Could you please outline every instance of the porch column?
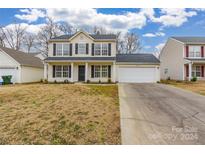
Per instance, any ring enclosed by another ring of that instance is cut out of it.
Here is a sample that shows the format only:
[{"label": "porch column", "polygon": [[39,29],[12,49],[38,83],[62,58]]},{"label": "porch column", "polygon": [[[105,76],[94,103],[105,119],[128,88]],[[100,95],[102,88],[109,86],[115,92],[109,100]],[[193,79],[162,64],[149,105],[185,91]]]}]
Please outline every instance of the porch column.
[{"label": "porch column", "polygon": [[44,63],[44,79],[48,79],[47,73],[48,75],[47,71],[48,72],[47,68],[48,70],[48,66],[46,65],[48,65],[45,61]]},{"label": "porch column", "polygon": [[72,61],[71,66],[71,82],[74,82],[74,63]]},{"label": "porch column", "polygon": [[86,61],[85,68],[85,82],[87,82],[88,78],[88,63]]},{"label": "porch column", "polygon": [[188,78],[190,82],[192,78],[192,63],[190,61],[189,66],[189,77]]},{"label": "porch column", "polygon": [[115,62],[113,62],[113,66],[112,69],[113,67],[112,71],[113,69],[112,77],[112,81],[115,82],[116,82],[116,66]]}]

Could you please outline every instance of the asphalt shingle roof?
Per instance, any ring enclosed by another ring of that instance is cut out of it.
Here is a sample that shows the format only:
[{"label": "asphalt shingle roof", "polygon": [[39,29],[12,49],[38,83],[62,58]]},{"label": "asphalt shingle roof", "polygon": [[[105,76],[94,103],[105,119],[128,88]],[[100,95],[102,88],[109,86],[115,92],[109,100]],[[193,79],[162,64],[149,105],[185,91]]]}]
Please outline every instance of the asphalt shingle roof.
[{"label": "asphalt shingle roof", "polygon": [[152,54],[144,53],[138,53],[136,54],[117,54],[116,57],[116,62],[122,62],[127,63],[125,62],[132,63],[151,63],[155,64],[155,63],[157,64],[161,62]]},{"label": "asphalt shingle roof", "polygon": [[[92,34],[94,35],[89,34],[89,37],[90,35],[93,39],[98,40],[111,40],[109,39],[113,40],[111,39],[116,39],[116,35],[112,34],[101,35],[97,34]],[[63,35],[56,37],[55,37],[50,40],[61,40],[62,38],[62,40],[66,39],[70,39],[73,35],[74,36],[74,34],[72,35]]]},{"label": "asphalt shingle roof", "polygon": [[0,50],[4,51],[6,53],[18,62],[20,65],[34,67],[43,68],[43,64],[41,60],[33,55],[34,54],[24,53],[26,52],[18,51],[13,49],[0,46]]},{"label": "asphalt shingle roof", "polygon": [[67,61],[65,60],[70,61],[99,61],[103,60],[104,61],[114,61],[115,59],[115,57],[49,57],[44,60],[46,61],[54,61],[52,60],[56,61],[54,60],[61,61]]},{"label": "asphalt shingle roof", "polygon": [[172,37],[172,38],[177,40],[186,44],[193,44],[191,43],[196,44],[204,44],[205,42],[205,37]]}]

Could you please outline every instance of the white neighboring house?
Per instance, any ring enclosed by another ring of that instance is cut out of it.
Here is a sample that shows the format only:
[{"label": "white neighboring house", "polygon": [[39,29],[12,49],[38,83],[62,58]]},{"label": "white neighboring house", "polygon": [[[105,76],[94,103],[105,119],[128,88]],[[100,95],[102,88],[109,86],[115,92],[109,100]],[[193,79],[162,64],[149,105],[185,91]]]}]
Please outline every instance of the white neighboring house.
[{"label": "white neighboring house", "polygon": [[51,82],[55,81],[60,82],[67,80],[71,82],[88,82],[86,81],[95,82],[107,82],[109,79],[113,82],[130,82],[134,83],[141,82],[156,82],[160,80],[159,73],[159,66],[160,62],[154,55],[150,54],[117,54],[116,41],[116,35],[109,34],[107,35],[94,34],[94,35],[88,33],[84,31],[80,31],[72,35],[64,35],[54,38],[49,41],[49,48],[48,57],[44,61],[44,78]]},{"label": "white neighboring house", "polygon": [[205,57],[204,53],[205,41],[205,37],[170,37],[161,52],[160,55],[160,59],[161,79],[166,79],[168,78],[176,80],[190,80],[194,77],[196,77],[200,80],[204,80],[205,79],[204,75],[205,67]]},{"label": "white neighboring house", "polygon": [[44,72],[43,68],[43,64],[42,60],[32,54],[26,53],[8,48],[0,46],[0,77],[6,75],[12,75],[12,80],[11,78],[12,83],[22,83],[37,82],[43,79],[43,72]]}]

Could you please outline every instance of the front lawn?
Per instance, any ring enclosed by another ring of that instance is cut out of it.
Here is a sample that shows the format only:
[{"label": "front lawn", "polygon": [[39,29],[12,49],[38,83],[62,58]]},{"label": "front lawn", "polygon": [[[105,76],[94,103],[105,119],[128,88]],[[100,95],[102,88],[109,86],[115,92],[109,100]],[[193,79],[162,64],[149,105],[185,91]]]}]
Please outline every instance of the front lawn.
[{"label": "front lawn", "polygon": [[194,82],[182,81],[166,80],[164,80],[160,82],[164,84],[169,84],[183,89],[192,91],[193,92],[203,95],[205,95],[205,81],[198,81]]},{"label": "front lawn", "polygon": [[118,91],[117,85],[86,85],[64,84],[23,84],[21,85],[9,85],[0,87],[0,144],[120,144],[120,119],[119,114]]}]

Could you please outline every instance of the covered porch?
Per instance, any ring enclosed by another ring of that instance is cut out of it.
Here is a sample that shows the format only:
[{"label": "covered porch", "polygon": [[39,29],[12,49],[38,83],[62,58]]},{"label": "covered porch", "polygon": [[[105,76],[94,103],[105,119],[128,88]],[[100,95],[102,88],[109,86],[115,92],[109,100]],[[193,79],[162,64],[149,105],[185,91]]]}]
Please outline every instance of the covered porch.
[{"label": "covered porch", "polygon": [[204,74],[205,68],[205,61],[199,61],[194,60],[190,61],[184,65],[185,79],[186,80],[191,81],[192,78],[195,77],[199,80],[205,80]]},{"label": "covered porch", "polygon": [[67,82],[65,81],[72,82],[114,82],[116,81],[115,62],[92,62],[86,61],[88,62],[49,62],[44,66],[48,68],[43,69],[48,71],[44,74],[47,74],[47,80],[50,82]]}]

